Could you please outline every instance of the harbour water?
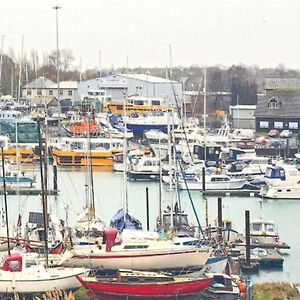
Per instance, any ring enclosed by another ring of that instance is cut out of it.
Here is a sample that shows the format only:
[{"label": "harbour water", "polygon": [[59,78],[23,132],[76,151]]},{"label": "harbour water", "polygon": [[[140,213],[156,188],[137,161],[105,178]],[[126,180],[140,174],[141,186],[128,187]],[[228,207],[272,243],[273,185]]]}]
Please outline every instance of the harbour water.
[{"label": "harbour water", "polygon": [[[250,219],[256,219],[262,216],[266,219],[273,221],[277,224],[281,240],[289,244],[291,248],[284,257],[283,270],[260,270],[258,274],[250,275],[254,282],[271,281],[285,281],[300,282],[300,261],[298,257],[300,250],[300,241],[298,231],[300,227],[299,206],[299,200],[268,200],[255,197],[240,197],[227,195],[223,199],[223,216],[232,219],[234,229],[244,233],[244,210],[250,210]],[[60,191],[58,196],[49,196],[51,211],[63,219],[67,219],[70,226],[74,225],[77,216],[82,212],[86,197],[85,192],[85,169],[59,167],[58,172],[58,187]],[[108,225],[111,217],[118,209],[124,207],[124,181],[122,173],[115,173],[109,170],[94,168],[94,179],[95,199],[97,215]],[[128,181],[128,203],[129,213],[141,221],[146,230],[146,186],[149,190],[150,216],[150,230],[154,229],[159,209],[159,182],[148,182]],[[16,196],[8,195],[9,217],[11,225],[16,224],[19,212],[23,217],[22,224],[27,223],[29,211],[41,212],[41,196]],[[205,201],[202,194],[198,191],[191,191],[191,195],[202,226],[205,226]],[[190,201],[186,191],[180,191],[181,208],[188,213],[191,224],[197,225]],[[210,224],[214,224],[217,217],[217,196],[207,196],[208,208],[208,219]],[[165,185],[162,190],[162,208],[164,209],[175,200],[175,192],[169,192]],[[39,188],[39,169],[37,165],[34,170],[27,170],[27,172],[33,172],[37,177],[36,187]],[[50,172],[48,181],[51,189],[53,180]]]}]

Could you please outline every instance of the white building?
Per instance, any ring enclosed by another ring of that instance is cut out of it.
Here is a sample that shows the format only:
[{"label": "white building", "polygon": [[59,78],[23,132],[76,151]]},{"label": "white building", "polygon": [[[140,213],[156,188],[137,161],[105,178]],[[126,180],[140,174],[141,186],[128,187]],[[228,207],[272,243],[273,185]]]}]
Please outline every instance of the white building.
[{"label": "white building", "polygon": [[[57,95],[58,88],[56,83],[42,76],[26,84],[22,89],[22,97],[29,99],[41,99],[45,97],[53,97],[58,98]],[[77,101],[77,95],[78,97],[77,88],[77,81],[61,81],[59,85],[60,96],[60,100],[70,100],[73,102]]]},{"label": "white building", "polygon": [[42,76],[38,78],[25,85],[22,89],[22,97],[27,99],[38,98],[45,96],[49,96],[49,91],[48,93],[49,88],[55,84],[54,82]]},{"label": "white building", "polygon": [[[77,91],[77,85],[78,85],[77,81],[61,81],[59,85],[59,96],[60,100],[71,100],[72,102],[73,103],[77,101],[78,94]],[[53,96],[57,98],[58,94],[57,95],[58,90],[58,86],[56,83],[51,86],[50,86],[48,90],[48,94],[49,96]]]},{"label": "white building", "polygon": [[116,75],[111,75],[106,77],[93,79],[78,83],[78,98],[81,99],[87,95],[89,90],[93,90],[97,89],[102,90],[106,90],[107,94],[111,96],[112,100],[116,101],[125,100],[123,99],[130,96],[153,97],[153,98],[162,97],[170,101],[170,104],[175,104],[175,96],[181,104],[183,89],[181,82],[173,81],[148,74],[120,74]]},{"label": "white building", "polygon": [[234,128],[249,129],[255,129],[255,118],[254,114],[256,109],[256,105],[237,105],[233,106],[230,106],[230,111],[229,111],[233,129]]}]

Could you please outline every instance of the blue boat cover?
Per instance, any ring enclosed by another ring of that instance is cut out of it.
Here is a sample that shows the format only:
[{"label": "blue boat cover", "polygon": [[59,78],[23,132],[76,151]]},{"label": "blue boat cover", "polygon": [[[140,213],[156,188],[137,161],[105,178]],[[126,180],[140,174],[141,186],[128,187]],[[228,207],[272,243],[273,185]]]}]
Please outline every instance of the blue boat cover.
[{"label": "blue boat cover", "polygon": [[122,208],[117,211],[117,212],[111,219],[110,226],[117,228],[120,232],[121,231],[124,229],[132,229],[141,230],[142,228],[142,223],[138,220],[127,213],[125,215],[124,209]]}]

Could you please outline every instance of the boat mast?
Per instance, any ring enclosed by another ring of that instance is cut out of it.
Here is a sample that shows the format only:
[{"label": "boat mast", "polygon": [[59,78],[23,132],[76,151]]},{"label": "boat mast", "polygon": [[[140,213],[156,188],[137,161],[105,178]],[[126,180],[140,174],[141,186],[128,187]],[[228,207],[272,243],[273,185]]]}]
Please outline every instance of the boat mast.
[{"label": "boat mast", "polygon": [[2,165],[2,169],[3,185],[3,189],[4,201],[5,209],[6,227],[7,237],[8,251],[9,256],[10,254],[10,244],[9,231],[8,216],[7,199],[6,187],[5,170],[4,149],[3,151],[4,145],[4,141],[1,141],[1,147]]},{"label": "boat mast", "polygon": [[[18,121],[16,117],[15,122],[16,129],[15,127],[15,140],[16,154],[17,172],[17,197],[18,209],[19,215],[21,211],[20,194],[20,178],[19,174],[20,170],[20,157],[18,141]],[[17,236],[21,235],[21,230],[20,226],[18,226],[17,231]]]},{"label": "boat mast", "polygon": [[39,148],[39,158],[40,170],[42,197],[43,213],[44,233],[45,253],[45,265],[47,269],[48,267],[48,230],[47,232],[48,227],[48,223],[47,204],[47,192],[45,186],[44,174],[43,167],[44,163],[43,159],[43,155],[46,155],[44,150],[43,152],[43,146],[41,132],[40,120],[38,120],[37,125],[38,132]]},{"label": "boat mast", "polygon": [[[171,144],[171,137],[170,122],[170,118],[169,111],[167,111],[167,122],[168,140],[168,151],[169,169],[169,189],[171,193],[171,203],[170,218],[170,222],[171,230],[175,229],[174,228],[174,222],[173,217],[174,219],[173,212],[173,207],[174,203],[173,198],[174,196],[172,184],[173,179],[172,164]],[[173,128],[172,128],[173,130],[175,129]]]},{"label": "boat mast", "polygon": [[125,97],[124,101],[124,105],[123,114],[124,114],[123,118],[124,128],[123,139],[124,143],[123,148],[123,178],[124,206],[125,213],[124,214],[124,227],[126,223],[126,216],[128,213],[128,197],[127,178],[127,140],[126,136],[127,132],[127,119],[126,121],[127,115],[127,107],[126,109],[127,103],[127,98],[124,92],[124,97]]},{"label": "boat mast", "polygon": [[89,177],[88,192],[88,216],[89,228],[90,226],[90,221],[95,218],[95,209],[94,190],[93,170],[92,163],[92,151],[91,147],[90,130],[90,118],[88,114],[87,119],[87,129],[88,127],[87,133],[88,153],[88,162],[87,160],[88,166],[88,179]]},{"label": "boat mast", "polygon": [[204,102],[203,111],[204,117],[203,121],[204,131],[204,163],[206,163],[206,107],[207,95],[206,90],[207,78],[206,80],[207,71],[205,67],[204,70],[204,77],[203,90]]}]

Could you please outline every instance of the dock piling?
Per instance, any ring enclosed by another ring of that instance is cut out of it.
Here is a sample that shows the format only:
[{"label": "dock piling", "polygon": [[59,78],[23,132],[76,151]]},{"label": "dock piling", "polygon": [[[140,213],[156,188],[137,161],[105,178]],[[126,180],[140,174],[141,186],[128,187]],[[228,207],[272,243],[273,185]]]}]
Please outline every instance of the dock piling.
[{"label": "dock piling", "polygon": [[205,193],[206,188],[205,183],[205,167],[202,167],[202,191],[204,195]]},{"label": "dock piling", "polygon": [[147,230],[148,232],[150,228],[149,223],[149,198],[148,187],[146,187],[146,216],[147,226]]},{"label": "dock piling", "polygon": [[53,188],[54,190],[58,190],[57,174],[57,166],[55,162],[53,164]]},{"label": "dock piling", "polygon": [[246,265],[249,266],[250,266],[251,261],[250,260],[250,212],[251,211],[247,210],[245,212],[245,220],[246,238]]},{"label": "dock piling", "polygon": [[223,224],[222,215],[222,199],[220,196],[218,199],[218,241],[221,241],[222,239],[222,230],[223,226],[222,222]]}]

